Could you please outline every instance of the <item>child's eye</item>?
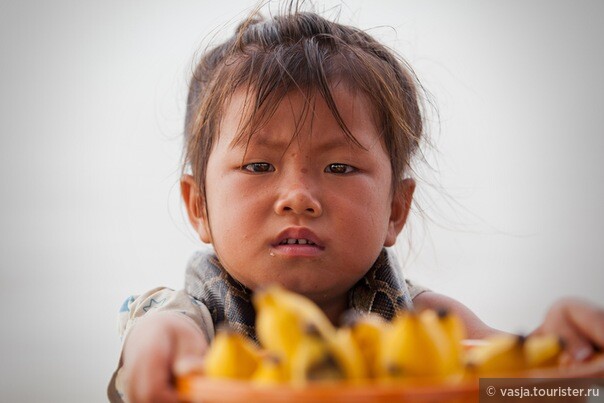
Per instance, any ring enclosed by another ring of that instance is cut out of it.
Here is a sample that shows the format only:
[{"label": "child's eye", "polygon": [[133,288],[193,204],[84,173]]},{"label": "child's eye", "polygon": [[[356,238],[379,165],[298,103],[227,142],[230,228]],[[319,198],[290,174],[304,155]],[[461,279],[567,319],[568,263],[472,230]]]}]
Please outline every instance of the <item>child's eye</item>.
[{"label": "child's eye", "polygon": [[350,165],[339,163],[332,163],[334,164],[330,164],[325,168],[325,172],[329,173],[340,174],[347,174],[352,173],[357,171],[357,168],[354,167]]},{"label": "child's eye", "polygon": [[242,170],[247,171],[253,173],[260,173],[271,172],[275,171],[274,167],[271,164],[263,162],[258,162],[256,163],[252,163],[246,164],[241,167]]}]

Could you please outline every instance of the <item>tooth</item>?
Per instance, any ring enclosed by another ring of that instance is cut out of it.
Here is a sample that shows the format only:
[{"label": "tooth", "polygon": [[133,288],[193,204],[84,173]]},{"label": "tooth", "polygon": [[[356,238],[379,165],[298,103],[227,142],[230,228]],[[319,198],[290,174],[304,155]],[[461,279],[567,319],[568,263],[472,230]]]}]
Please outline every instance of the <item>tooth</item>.
[{"label": "tooth", "polygon": [[288,240],[287,238],[287,243],[290,244],[294,244],[296,243],[296,239],[289,238]]},{"label": "tooth", "polygon": [[308,243],[309,242],[305,239],[299,239],[298,242],[299,244],[304,245]]}]

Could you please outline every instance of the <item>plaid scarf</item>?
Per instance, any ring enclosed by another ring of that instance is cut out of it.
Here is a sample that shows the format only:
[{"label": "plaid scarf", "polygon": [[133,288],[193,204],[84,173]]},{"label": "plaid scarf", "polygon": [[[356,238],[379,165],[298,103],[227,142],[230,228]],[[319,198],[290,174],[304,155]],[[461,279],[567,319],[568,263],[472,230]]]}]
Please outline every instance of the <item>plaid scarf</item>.
[{"label": "plaid scarf", "polygon": [[[255,340],[255,311],[251,301],[252,291],[228,274],[215,255],[204,252],[198,252],[191,259],[187,268],[185,280],[185,288],[187,293],[207,307],[211,315],[215,328],[225,322],[237,331]],[[365,313],[370,312],[378,314],[387,320],[391,320],[398,310],[407,309],[412,309],[413,305],[405,282],[402,278],[402,273],[396,262],[391,263],[387,250],[383,249],[375,262],[365,275],[348,291],[348,306],[350,310]]]}]

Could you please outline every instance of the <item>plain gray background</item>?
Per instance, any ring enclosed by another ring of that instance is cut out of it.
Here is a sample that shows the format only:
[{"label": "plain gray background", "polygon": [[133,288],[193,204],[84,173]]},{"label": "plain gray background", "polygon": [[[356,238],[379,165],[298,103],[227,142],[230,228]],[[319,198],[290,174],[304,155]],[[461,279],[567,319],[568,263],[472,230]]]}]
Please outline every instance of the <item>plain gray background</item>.
[{"label": "plain gray background", "polygon": [[[0,184],[2,188],[0,244],[0,304],[3,323],[0,333],[0,400],[15,402],[105,402],[105,387],[118,358],[120,343],[116,330],[116,311],[127,296],[160,285],[181,288],[186,260],[200,246],[184,218],[179,201],[178,177],[186,88],[194,54],[215,35],[228,35],[254,1],[113,1],[0,2]],[[409,277],[464,302],[489,324],[509,331],[529,331],[538,324],[551,302],[565,295],[583,296],[604,305],[603,282],[604,173],[602,128],[604,124],[603,7],[599,1],[500,1],[389,1],[349,0],[339,10],[331,8],[338,2],[316,2],[316,9],[363,28],[404,54],[438,104],[441,122],[431,130],[435,147],[426,152],[433,169],[421,168],[418,180],[418,206],[398,246]]]}]

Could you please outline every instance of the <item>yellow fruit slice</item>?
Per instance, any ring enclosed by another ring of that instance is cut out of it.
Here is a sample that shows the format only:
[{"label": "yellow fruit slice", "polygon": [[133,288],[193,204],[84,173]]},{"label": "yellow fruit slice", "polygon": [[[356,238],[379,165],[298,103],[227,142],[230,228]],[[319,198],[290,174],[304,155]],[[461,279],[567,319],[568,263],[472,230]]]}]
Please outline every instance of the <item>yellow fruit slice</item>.
[{"label": "yellow fruit slice", "polygon": [[249,339],[244,336],[229,329],[221,329],[216,335],[205,358],[205,370],[208,377],[217,378],[249,379],[256,370],[260,362],[260,352],[257,346]]},{"label": "yellow fruit slice", "polygon": [[265,354],[262,358],[260,363],[256,370],[251,377],[252,382],[258,385],[273,385],[285,383],[289,380],[289,375],[283,361],[277,356],[269,354]]},{"label": "yellow fruit slice", "polygon": [[561,339],[555,335],[530,335],[527,339],[524,345],[524,350],[526,361],[528,368],[534,368],[558,365],[558,360],[563,349],[563,344]]},{"label": "yellow fruit slice", "polygon": [[486,338],[487,344],[473,348],[466,354],[466,365],[469,371],[478,374],[488,374],[514,372],[524,370],[527,366],[524,354],[524,346],[526,338],[522,336],[507,334],[502,334]]},{"label": "yellow fruit slice", "polygon": [[354,318],[350,324],[351,335],[362,355],[366,372],[366,376],[370,378],[374,378],[378,376],[379,354],[380,346],[382,342],[382,337],[388,327],[388,323],[380,317],[376,315],[369,314]]}]

